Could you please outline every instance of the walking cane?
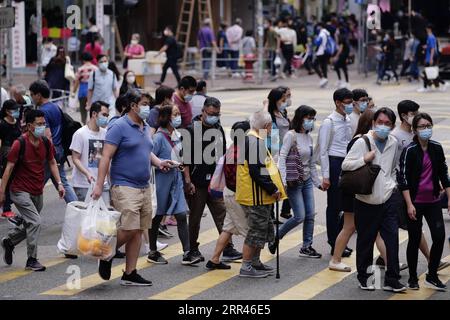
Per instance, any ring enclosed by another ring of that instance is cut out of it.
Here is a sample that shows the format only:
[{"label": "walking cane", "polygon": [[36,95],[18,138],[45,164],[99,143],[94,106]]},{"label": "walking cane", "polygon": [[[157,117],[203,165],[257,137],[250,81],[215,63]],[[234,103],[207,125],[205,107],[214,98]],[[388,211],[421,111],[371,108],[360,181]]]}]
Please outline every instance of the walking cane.
[{"label": "walking cane", "polygon": [[277,268],[276,275],[276,279],[280,279],[280,275],[279,258],[279,218],[279,203],[277,200],[276,205],[276,236],[277,246],[276,253],[277,251],[276,262],[276,270]]}]

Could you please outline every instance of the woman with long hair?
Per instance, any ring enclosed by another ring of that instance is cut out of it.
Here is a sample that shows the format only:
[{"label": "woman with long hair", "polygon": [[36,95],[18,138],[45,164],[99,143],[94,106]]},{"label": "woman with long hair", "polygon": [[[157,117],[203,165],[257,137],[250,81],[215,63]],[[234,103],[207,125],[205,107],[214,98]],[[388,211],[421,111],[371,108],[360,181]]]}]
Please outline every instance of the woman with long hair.
[{"label": "woman with long hair", "polygon": [[57,50],[57,55],[51,59],[49,63],[45,69],[45,79],[49,86],[52,91],[52,98],[57,98],[62,96],[62,91],[70,91],[70,82],[65,77],[66,55],[67,57],[65,50],[63,46],[59,46]]}]

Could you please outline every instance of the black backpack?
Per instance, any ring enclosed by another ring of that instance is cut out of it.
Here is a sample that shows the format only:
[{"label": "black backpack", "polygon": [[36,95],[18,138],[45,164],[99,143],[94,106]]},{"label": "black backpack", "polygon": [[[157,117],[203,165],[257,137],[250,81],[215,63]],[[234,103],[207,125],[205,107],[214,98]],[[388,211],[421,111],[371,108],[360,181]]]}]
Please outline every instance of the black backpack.
[{"label": "black backpack", "polygon": [[183,59],[184,55],[184,47],[183,43],[179,42],[177,42],[176,45],[176,59],[178,60]]},{"label": "black backpack", "polygon": [[82,125],[78,122],[74,120],[71,116],[66,113],[64,113],[60,108],[60,110],[62,117],[62,141],[61,141],[64,151],[64,156],[66,157],[72,154],[70,148],[72,141],[73,136],[75,132],[81,128],[82,128]]}]

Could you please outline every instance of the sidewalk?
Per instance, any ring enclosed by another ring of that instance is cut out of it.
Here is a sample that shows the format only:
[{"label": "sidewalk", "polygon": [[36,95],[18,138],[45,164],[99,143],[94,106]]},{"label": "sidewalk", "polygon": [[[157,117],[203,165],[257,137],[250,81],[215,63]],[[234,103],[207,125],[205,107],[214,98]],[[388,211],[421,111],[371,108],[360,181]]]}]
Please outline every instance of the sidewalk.
[{"label": "sidewalk", "polygon": [[[319,79],[316,74],[308,75],[305,69],[296,72],[294,77],[283,79],[278,79],[272,82],[268,74],[264,74],[262,84],[258,84],[256,79],[252,81],[244,81],[243,78],[232,78],[225,75],[218,75],[215,80],[208,79],[208,92],[251,90],[265,90],[280,86],[286,86],[292,88],[299,88],[303,86],[316,84],[319,89]],[[15,70],[13,76],[13,85],[22,84],[28,87],[33,81],[37,80],[37,72],[36,67],[29,67]],[[359,74],[356,70],[356,65],[352,65],[349,70],[350,84],[356,84],[367,80],[363,74]],[[153,83],[160,80],[160,75],[149,75],[145,77],[145,89],[153,93],[158,86]],[[164,84],[170,87],[176,87],[177,85],[175,78],[171,73],[168,73]],[[337,80],[336,73],[330,67],[329,72],[329,86],[334,84]],[[198,79],[202,78],[200,74],[195,75],[187,71],[184,75],[191,75]],[[7,80],[3,76],[2,81],[2,87],[6,87]],[[373,76],[375,73],[373,72],[368,74],[369,77]]]}]

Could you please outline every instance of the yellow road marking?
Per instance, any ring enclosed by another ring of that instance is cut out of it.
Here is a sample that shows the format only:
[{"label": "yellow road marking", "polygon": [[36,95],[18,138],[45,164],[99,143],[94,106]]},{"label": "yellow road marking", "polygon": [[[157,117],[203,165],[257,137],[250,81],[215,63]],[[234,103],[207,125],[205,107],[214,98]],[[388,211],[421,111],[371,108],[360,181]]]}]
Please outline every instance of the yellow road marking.
[{"label": "yellow road marking", "polygon": [[[67,296],[73,296],[83,291],[101,284],[105,282],[97,273],[81,278],[81,289],[68,289],[66,284],[60,286],[42,293],[39,295]],[[199,243],[205,244],[216,241],[218,237],[218,233],[216,228],[212,228],[200,234],[199,239]],[[164,251],[164,256],[166,259],[170,259],[181,254],[183,252],[181,242],[167,247]],[[112,268],[110,281],[121,277],[125,268],[125,263],[124,263]],[[153,266],[153,264],[147,262],[147,257],[142,257],[138,259],[136,270],[139,270],[148,268]]]},{"label": "yellow road marking", "polygon": [[[389,300],[425,300],[429,298],[434,294],[444,293],[448,295],[448,292],[439,292],[435,290],[424,287],[424,281],[426,276],[426,272],[419,277],[420,290],[408,290],[406,294],[396,294],[392,296]],[[439,277],[441,281],[445,284],[450,280],[450,271],[448,271],[449,267],[448,267],[440,272],[439,273]],[[450,261],[450,255],[443,259],[445,261]]]},{"label": "yellow road marking", "polygon": [[[33,271],[22,269],[15,268],[14,270],[8,271],[0,274],[0,283],[2,283],[13,280],[17,279],[17,278],[25,276],[29,274],[33,273]],[[64,262],[68,260],[61,258],[57,258],[46,262],[42,262],[42,264],[48,268],[54,266],[55,266]]]},{"label": "yellow road marking", "polygon": [[[240,270],[241,264],[231,264],[231,269],[227,270],[218,270],[210,271],[197,277],[187,281],[181,284],[152,296],[148,299],[165,300],[184,300],[201,293],[234,277],[238,275]],[[283,239],[280,243],[280,254],[281,254],[299,245],[299,232],[293,232]],[[275,258],[264,249],[261,253],[261,261],[265,263]],[[315,227],[314,236],[326,232],[325,227],[319,225]],[[300,238],[302,238],[302,232],[300,232]]]},{"label": "yellow road marking", "polygon": [[[352,274],[356,272],[356,252],[351,257],[342,261],[352,268],[352,272],[340,272],[329,270],[328,267],[317,273],[307,279],[271,299],[274,300],[306,300],[311,299],[322,292],[340,282]],[[407,240],[407,232],[403,231],[400,231],[399,238],[399,244]],[[374,256],[379,254],[378,250],[375,247]]]}]

